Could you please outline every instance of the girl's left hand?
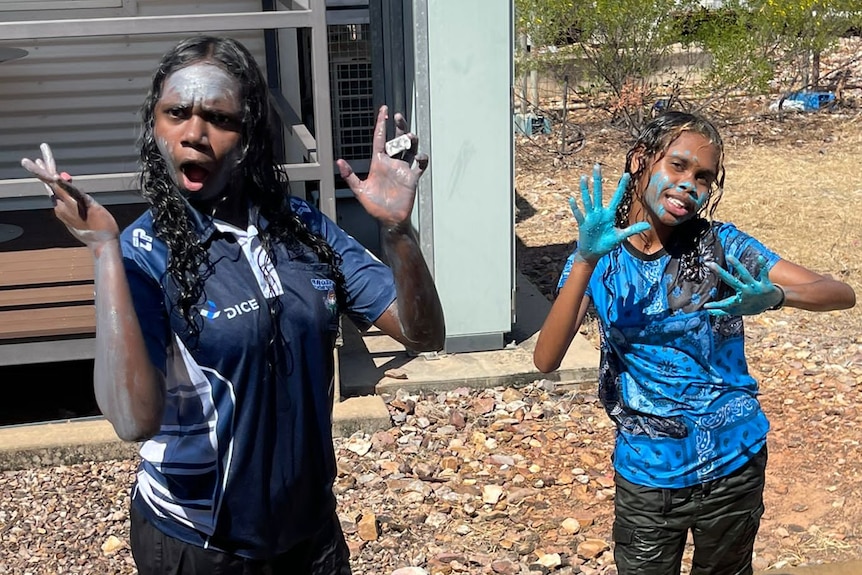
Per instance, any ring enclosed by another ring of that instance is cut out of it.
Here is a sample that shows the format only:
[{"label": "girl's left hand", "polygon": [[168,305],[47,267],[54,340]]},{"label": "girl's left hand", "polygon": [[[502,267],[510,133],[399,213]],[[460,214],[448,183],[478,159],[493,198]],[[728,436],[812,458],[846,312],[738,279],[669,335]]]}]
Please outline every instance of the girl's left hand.
[{"label": "girl's left hand", "polygon": [[415,134],[409,133],[405,118],[399,112],[395,116],[396,138],[405,134],[409,139],[411,146],[398,157],[391,157],[385,152],[386,138],[386,122],[388,118],[388,108],[384,104],[379,110],[373,138],[371,163],[369,173],[365,180],[361,180],[346,161],[342,159],[336,160],[341,176],[353,192],[365,210],[387,228],[397,227],[409,220],[413,207],[419,178],[428,166],[429,158],[424,154],[417,154],[418,138]]},{"label": "girl's left hand", "polygon": [[728,255],[726,259],[740,277],[736,277],[713,262],[707,262],[706,265],[726,283],[736,291],[735,295],[719,301],[709,302],[703,305],[712,316],[747,315],[756,315],[773,307],[780,303],[784,296],[781,289],[771,282],[768,277],[768,270],[765,265],[765,259],[761,256],[758,261],[761,270],[755,279],[740,261],[734,257]]}]

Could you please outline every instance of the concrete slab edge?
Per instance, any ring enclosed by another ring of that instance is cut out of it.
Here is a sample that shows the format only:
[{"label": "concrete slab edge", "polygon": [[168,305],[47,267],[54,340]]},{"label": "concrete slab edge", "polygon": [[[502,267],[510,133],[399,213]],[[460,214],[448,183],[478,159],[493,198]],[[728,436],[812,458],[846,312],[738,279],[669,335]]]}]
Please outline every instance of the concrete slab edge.
[{"label": "concrete slab edge", "polygon": [[348,437],[359,431],[370,434],[379,431],[388,429],[392,427],[392,421],[387,407],[381,396],[363,396],[344,399],[333,406],[332,421],[332,429],[333,437]]},{"label": "concrete slab edge", "polygon": [[408,393],[431,393],[443,391],[449,391],[463,387],[471,389],[485,389],[497,387],[522,387],[538,380],[547,380],[559,384],[559,389],[567,388],[582,391],[594,390],[597,385],[597,370],[593,368],[576,368],[572,369],[562,369],[551,373],[531,372],[485,376],[457,378],[414,380],[406,379],[382,378],[375,387],[377,395],[388,394],[393,394],[400,389]]},{"label": "concrete slab edge", "polygon": [[[124,442],[115,436],[107,422],[79,421],[72,420],[64,423],[51,422],[27,426],[22,438],[21,429],[0,431],[5,433],[0,450],[0,472],[38,467],[79,464],[84,462],[137,458],[141,444]],[[596,386],[596,370],[592,368],[562,369],[549,374],[535,372],[455,379],[414,381],[385,378],[377,386],[377,395],[347,398],[333,406],[333,437],[347,437],[359,431],[370,434],[393,427],[391,418],[381,394],[394,394],[399,388],[411,393],[428,393],[449,391],[462,387],[477,389],[527,385],[539,379],[553,381],[558,391],[594,391]]]},{"label": "concrete slab edge", "polygon": [[138,456],[139,444],[124,442],[118,439],[101,443],[58,445],[42,447],[32,447],[17,449],[13,446],[5,446],[0,453],[0,471],[11,471],[29,468],[59,466],[68,466],[88,462],[127,459],[133,459]]},{"label": "concrete slab edge", "polygon": [[830,564],[811,565],[807,566],[772,569],[764,571],[755,571],[754,575],[858,575],[862,574],[862,561],[858,560],[853,560],[845,562]]}]

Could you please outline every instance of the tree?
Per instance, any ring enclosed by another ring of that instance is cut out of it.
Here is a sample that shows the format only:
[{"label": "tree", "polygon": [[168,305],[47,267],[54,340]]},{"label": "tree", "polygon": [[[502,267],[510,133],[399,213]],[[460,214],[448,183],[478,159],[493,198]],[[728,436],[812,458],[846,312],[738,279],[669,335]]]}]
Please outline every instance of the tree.
[{"label": "tree", "polygon": [[[637,133],[659,102],[664,108],[678,106],[682,89],[704,96],[694,108],[703,108],[733,92],[764,93],[776,89],[782,93],[817,86],[824,80],[820,71],[820,56],[836,46],[840,37],[850,29],[862,27],[862,3],[858,0],[724,0],[718,8],[705,8],[700,0],[515,0],[518,34],[531,40],[532,51],[518,51],[516,60],[519,73],[540,68],[572,79],[573,83],[591,83],[610,95],[607,104],[609,111],[633,134]],[[701,51],[707,57],[698,79],[687,70],[666,74],[669,56],[682,48]]]},{"label": "tree", "polygon": [[700,16],[693,19],[689,39],[712,55],[712,63],[704,86],[713,91],[734,87],[749,92],[763,93],[772,88],[782,93],[819,86],[821,82],[820,56],[836,47],[842,35],[862,21],[862,5],[856,0],[730,0],[725,2],[723,8],[707,17]]},{"label": "tree", "polygon": [[[697,0],[593,0],[589,2],[569,0],[516,0],[518,32],[529,36],[534,46],[552,46],[567,45],[568,49],[546,51],[541,57],[524,58],[524,54],[519,54],[520,71],[528,67],[552,64],[557,71],[577,79],[598,83],[612,93],[608,108],[634,136],[647,119],[660,91],[668,92],[667,79],[659,75],[667,66],[667,57],[675,48],[681,36],[681,22],[679,15],[697,5]],[[583,63],[580,70],[576,64],[579,58]]]}]

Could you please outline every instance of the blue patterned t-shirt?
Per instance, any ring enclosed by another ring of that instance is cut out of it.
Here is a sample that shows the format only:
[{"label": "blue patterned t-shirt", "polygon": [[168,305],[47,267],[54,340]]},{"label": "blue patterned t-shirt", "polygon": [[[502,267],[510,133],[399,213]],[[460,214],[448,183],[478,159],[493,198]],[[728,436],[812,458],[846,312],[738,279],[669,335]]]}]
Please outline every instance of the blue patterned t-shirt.
[{"label": "blue patterned t-shirt", "polygon": [[[743,319],[739,316],[712,317],[702,307],[706,302],[722,299],[734,293],[702,263],[711,259],[726,269],[725,255],[734,255],[756,278],[762,264],[770,269],[780,258],[766,247],[731,224],[696,220],[685,225],[708,228],[695,249],[672,245],[651,256],[639,252],[626,242],[599,260],[586,289],[598,316],[601,338],[599,389],[601,401],[617,428],[614,462],[616,472],[632,483],[657,488],[678,488],[708,482],[728,475],[745,464],[764,447],[769,424],[759,404],[757,382],[749,373],[744,351]],[[571,268],[571,255],[564,269],[559,286],[564,283]]]}]

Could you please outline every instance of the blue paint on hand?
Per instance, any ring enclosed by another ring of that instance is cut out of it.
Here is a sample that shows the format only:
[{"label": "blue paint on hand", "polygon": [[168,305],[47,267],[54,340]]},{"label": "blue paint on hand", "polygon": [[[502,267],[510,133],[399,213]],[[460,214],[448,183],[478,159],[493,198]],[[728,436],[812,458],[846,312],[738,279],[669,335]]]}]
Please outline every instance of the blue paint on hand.
[{"label": "blue paint on hand", "polygon": [[623,197],[631,176],[627,172],[621,177],[615,193],[608,206],[603,208],[601,166],[596,164],[593,170],[593,183],[591,196],[587,176],[581,176],[580,184],[583,212],[578,206],[574,198],[569,198],[569,205],[578,224],[579,238],[576,258],[582,261],[594,263],[600,258],[614,249],[629,237],[650,229],[650,223],[640,222],[621,230],[615,226],[616,210]]},{"label": "blue paint on hand", "polygon": [[722,300],[705,303],[704,307],[712,316],[747,315],[756,315],[771,308],[780,302],[784,296],[781,289],[771,282],[768,277],[769,271],[765,265],[766,261],[761,255],[758,259],[760,269],[757,279],[752,275],[739,260],[728,254],[727,261],[736,273],[736,277],[713,262],[707,262],[706,265],[728,285],[736,291],[735,295]]}]

